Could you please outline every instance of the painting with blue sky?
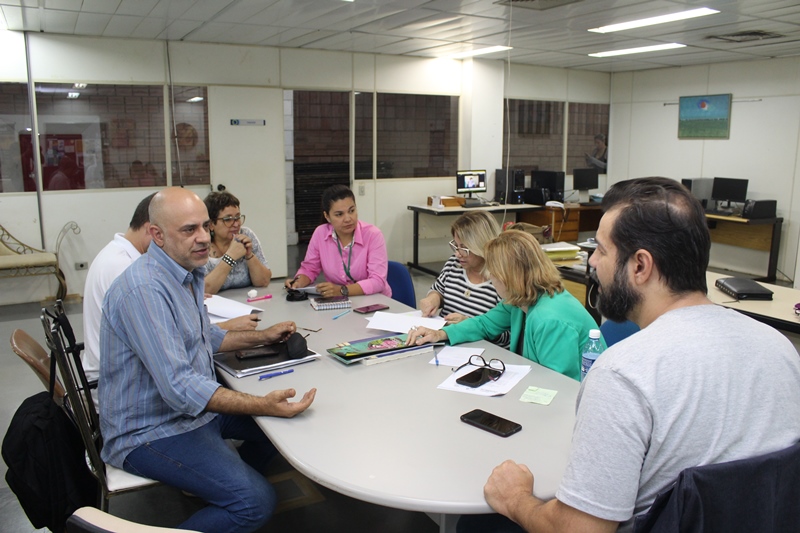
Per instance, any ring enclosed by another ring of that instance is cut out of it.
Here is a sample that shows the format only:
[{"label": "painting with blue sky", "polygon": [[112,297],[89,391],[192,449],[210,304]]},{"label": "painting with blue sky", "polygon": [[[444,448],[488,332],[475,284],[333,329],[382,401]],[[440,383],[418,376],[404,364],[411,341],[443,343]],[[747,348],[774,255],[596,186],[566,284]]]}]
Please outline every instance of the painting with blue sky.
[{"label": "painting with blue sky", "polygon": [[678,138],[683,139],[728,139],[730,130],[730,117],[732,94],[721,94],[717,95],[695,96],[679,97],[679,127]]}]

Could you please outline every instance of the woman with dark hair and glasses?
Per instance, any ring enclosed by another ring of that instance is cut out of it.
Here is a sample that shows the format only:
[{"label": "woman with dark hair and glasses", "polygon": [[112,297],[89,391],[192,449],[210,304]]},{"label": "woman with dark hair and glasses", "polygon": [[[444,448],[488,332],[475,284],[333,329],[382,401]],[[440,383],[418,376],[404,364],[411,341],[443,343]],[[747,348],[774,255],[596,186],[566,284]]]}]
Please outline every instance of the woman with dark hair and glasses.
[{"label": "woman with dark hair and glasses", "polygon": [[257,237],[249,228],[244,227],[245,215],[241,214],[239,200],[229,192],[210,192],[204,200],[209,214],[211,238],[208,261],[204,267],[205,273],[205,293],[215,294],[222,290],[251,286],[262,287],[269,285],[272,273],[265,258]]},{"label": "woman with dark hair and glasses", "polygon": [[486,244],[486,270],[489,278],[503,301],[486,313],[445,327],[438,331],[420,327],[409,331],[408,344],[421,344],[430,342],[445,341],[455,344],[492,338],[510,329],[510,350],[524,357],[576,380],[580,379],[580,349],[588,340],[589,331],[598,327],[595,321],[578,301],[564,289],[559,273],[533,236],[518,230],[507,230]]},{"label": "woman with dark hair and glasses", "polygon": [[309,243],[305,258],[295,276],[286,280],[286,288],[301,288],[311,285],[321,272],[326,280],[316,285],[316,291],[324,297],[373,294],[380,293],[391,297],[391,289],[387,283],[388,258],[384,237],[378,227],[359,221],[353,192],[345,185],[334,185],[324,191],[322,197],[322,211],[326,222],[317,227]]},{"label": "woman with dark hair and glasses", "polygon": [[[491,282],[484,275],[485,257],[484,246],[501,232],[495,217],[485,211],[472,211],[459,216],[451,226],[451,234],[454,238],[449,243],[453,254],[445,264],[440,274],[425,297],[420,300],[419,307],[425,317],[438,315],[444,318],[448,324],[454,324],[474,316],[482,315],[495,307],[501,299]],[[507,330],[498,337],[490,341],[507,349],[509,342],[509,334]]]}]

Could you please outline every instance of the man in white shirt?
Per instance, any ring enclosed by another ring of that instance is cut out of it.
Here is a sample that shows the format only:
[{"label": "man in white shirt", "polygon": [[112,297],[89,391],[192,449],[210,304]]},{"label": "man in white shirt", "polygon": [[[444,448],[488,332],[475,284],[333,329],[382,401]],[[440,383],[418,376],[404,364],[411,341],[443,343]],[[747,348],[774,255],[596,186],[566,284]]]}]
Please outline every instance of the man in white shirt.
[{"label": "man in white shirt", "polygon": [[138,204],[126,232],[115,234],[114,239],[104,247],[92,262],[88,271],[84,292],[83,311],[85,348],[81,358],[86,378],[91,382],[99,378],[99,344],[103,297],[113,281],[146,251],[151,241],[149,217],[148,212],[150,203],[155,193],[149,195]]}]

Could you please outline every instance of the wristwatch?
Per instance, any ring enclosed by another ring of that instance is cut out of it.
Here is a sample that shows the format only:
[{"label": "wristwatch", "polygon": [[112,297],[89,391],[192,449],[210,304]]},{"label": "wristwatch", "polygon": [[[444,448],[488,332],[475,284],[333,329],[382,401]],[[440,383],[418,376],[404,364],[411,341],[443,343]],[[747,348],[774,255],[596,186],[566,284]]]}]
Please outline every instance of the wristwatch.
[{"label": "wristwatch", "polygon": [[346,297],[349,296],[349,291],[347,286],[345,285],[341,287],[341,294]]}]

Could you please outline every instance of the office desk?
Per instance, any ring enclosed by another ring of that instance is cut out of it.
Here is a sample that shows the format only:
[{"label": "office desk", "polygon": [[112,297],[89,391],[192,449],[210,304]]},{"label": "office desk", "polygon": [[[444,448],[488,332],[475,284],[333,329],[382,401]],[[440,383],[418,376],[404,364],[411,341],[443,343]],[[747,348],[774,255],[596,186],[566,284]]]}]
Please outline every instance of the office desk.
[{"label": "office desk", "polygon": [[728,308],[736,310],[759,321],[769,325],[779,330],[800,334],[800,318],[794,312],[794,304],[800,303],[800,290],[759,282],[765,287],[774,292],[772,301],[763,301],[747,300],[737,301],[714,286],[715,281],[720,278],[730,277],[732,275],[707,272],[708,296],[711,301]]},{"label": "office desk", "polygon": [[759,279],[759,281],[776,281],[778,257],[783,218],[755,219],[749,219],[729,216],[706,214],[711,240],[713,242],[756,250],[769,252],[767,271],[767,276]]},{"label": "office desk", "polygon": [[578,241],[580,232],[589,232],[597,230],[602,213],[600,204],[585,206],[567,202],[564,209],[552,207],[547,207],[543,210],[521,214],[518,220],[540,226],[549,225],[553,228],[553,241]]},{"label": "office desk", "polygon": [[408,263],[408,266],[429,274],[434,276],[438,276],[440,272],[428,268],[419,264],[419,218],[420,214],[435,216],[457,216],[470,211],[480,210],[492,213],[506,211],[516,213],[542,209],[541,206],[526,204],[508,204],[496,206],[485,206],[472,208],[454,207],[435,208],[427,205],[410,205],[406,207],[413,212],[413,261]]},{"label": "office desk", "polygon": [[[259,416],[256,420],[287,460],[308,478],[342,494],[383,506],[443,515],[473,514],[491,512],[483,497],[483,487],[493,468],[507,458],[529,465],[536,477],[535,494],[545,500],[553,497],[565,469],[570,448],[575,404],[580,383],[484,341],[470,344],[486,348],[485,357],[497,357],[507,363],[532,365],[532,371],[504,397],[484,398],[435,388],[451,374],[451,367],[430,365],[431,353],[369,366],[360,364],[346,366],[325,354],[326,349],[340,342],[382,334],[375,330],[367,330],[365,316],[352,312],[334,321],[332,317],[341,311],[313,311],[307,302],[285,302],[281,283],[270,284],[273,299],[252,303],[264,310],[261,327],[289,318],[300,327],[322,330],[307,337],[309,348],[323,354],[322,360],[293,367],[295,372],[260,382],[256,376],[237,379],[220,370],[219,375],[235,390],[261,395],[278,388],[296,388],[298,396],[314,386],[319,390],[312,408],[292,420]],[[477,407],[523,425],[522,431],[505,439],[464,424],[458,417]],[[548,407],[518,401],[524,390],[532,385],[560,391]],[[389,303],[391,312],[407,311],[407,307],[382,295],[352,297],[354,307],[375,303]],[[222,296],[244,301],[246,288],[222,292]],[[454,517],[441,516],[441,531],[452,525]]]}]

